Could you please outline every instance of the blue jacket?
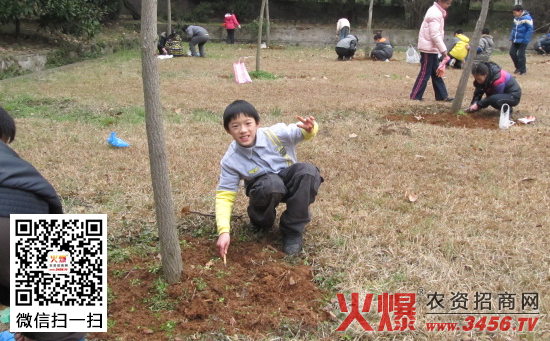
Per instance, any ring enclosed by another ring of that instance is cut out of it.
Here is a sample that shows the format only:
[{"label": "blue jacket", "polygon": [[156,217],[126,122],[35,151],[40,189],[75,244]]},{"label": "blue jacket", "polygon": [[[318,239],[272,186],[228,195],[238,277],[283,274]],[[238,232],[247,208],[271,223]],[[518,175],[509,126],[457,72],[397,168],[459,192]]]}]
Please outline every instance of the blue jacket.
[{"label": "blue jacket", "polygon": [[514,18],[514,24],[510,36],[510,40],[514,43],[520,43],[527,44],[530,42],[532,34],[534,30],[533,25],[533,19],[527,11],[523,11],[522,16]]}]

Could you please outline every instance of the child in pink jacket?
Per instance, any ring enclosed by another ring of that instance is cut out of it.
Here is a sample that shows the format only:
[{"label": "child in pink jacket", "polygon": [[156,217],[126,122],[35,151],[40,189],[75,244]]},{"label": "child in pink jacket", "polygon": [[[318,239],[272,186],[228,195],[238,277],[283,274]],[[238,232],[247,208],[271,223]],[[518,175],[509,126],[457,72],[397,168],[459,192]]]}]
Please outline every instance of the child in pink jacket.
[{"label": "child in pink jacket", "polygon": [[436,0],[432,6],[428,9],[421,26],[418,39],[418,47],[421,57],[420,62],[421,68],[410,95],[410,99],[415,100],[422,100],[428,82],[431,77],[436,101],[451,101],[454,99],[449,97],[443,78],[438,75],[437,71],[439,64],[438,54],[441,53],[445,58],[447,54],[447,49],[444,40],[444,19],[447,14],[447,10],[450,6],[453,0]]},{"label": "child in pink jacket", "polygon": [[235,27],[242,28],[237,20],[237,19],[232,10],[230,10],[225,14],[224,21],[225,19],[224,26],[226,27],[227,33],[226,43],[229,44],[234,44],[235,40],[234,39],[234,35]]}]

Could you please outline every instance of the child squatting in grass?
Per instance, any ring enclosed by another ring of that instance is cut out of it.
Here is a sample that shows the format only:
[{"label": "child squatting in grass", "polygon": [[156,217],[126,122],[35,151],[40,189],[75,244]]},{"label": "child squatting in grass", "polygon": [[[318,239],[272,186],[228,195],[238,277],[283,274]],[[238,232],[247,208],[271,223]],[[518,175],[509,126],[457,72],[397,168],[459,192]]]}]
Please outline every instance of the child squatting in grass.
[{"label": "child squatting in grass", "polygon": [[248,212],[252,225],[261,230],[270,230],[276,219],[276,208],[280,202],[286,203],[286,210],[281,214],[279,226],[283,237],[283,250],[286,254],[293,255],[299,253],[303,246],[302,238],[305,226],[311,219],[309,207],[314,201],[322,180],[318,168],[310,163],[297,163],[295,148],[300,141],[310,140],[317,134],[318,126],[313,116],[303,118],[298,116],[299,123],[287,125],[280,123],[267,128],[260,128],[260,118],[256,109],[248,101],[236,100],[225,109],[223,116],[224,128],[234,139],[221,161],[221,172],[217,189],[215,205],[217,230],[219,235],[217,245],[222,258],[226,255],[230,244],[230,219],[240,180],[244,180],[246,194],[249,198]]},{"label": "child squatting in grass", "polygon": [[[475,80],[474,85],[475,88],[473,98],[467,112],[475,112],[486,107],[491,106],[496,109],[500,110],[504,104],[510,105],[510,118],[512,117],[513,107],[517,106],[520,102],[521,96],[521,87],[513,76],[495,63],[491,62],[476,63],[472,68],[472,74]],[[485,98],[482,98],[485,93]]]}]

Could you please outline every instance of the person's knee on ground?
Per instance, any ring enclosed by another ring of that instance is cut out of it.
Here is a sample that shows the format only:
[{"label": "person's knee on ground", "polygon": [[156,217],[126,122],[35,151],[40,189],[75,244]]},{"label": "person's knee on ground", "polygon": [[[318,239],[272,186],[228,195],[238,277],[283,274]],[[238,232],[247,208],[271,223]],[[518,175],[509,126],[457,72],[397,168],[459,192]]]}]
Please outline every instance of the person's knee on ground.
[{"label": "person's knee on ground", "polygon": [[290,178],[287,182],[288,195],[285,199],[287,207],[281,216],[280,223],[280,227],[283,238],[283,251],[287,254],[291,255],[300,252],[303,246],[302,238],[305,227],[311,220],[311,216],[309,211],[309,207],[314,201],[322,181],[319,171],[316,166],[308,163],[293,164],[294,169],[289,169]]},{"label": "person's knee on ground", "polygon": [[249,198],[249,204],[247,211],[252,224],[257,228],[261,230],[268,230],[272,228],[274,224],[276,216],[276,208],[283,198],[286,193],[285,185],[280,177],[276,174],[267,174],[262,176],[247,187],[246,194]]}]

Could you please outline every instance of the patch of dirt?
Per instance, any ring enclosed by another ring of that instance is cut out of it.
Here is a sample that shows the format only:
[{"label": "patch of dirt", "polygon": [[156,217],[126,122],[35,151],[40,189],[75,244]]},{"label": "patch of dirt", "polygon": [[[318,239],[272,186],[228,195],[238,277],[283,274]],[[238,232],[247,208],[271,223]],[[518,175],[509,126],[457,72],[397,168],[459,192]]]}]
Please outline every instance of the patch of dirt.
[{"label": "patch of dirt", "polygon": [[[418,108],[409,113],[391,113],[384,116],[383,118],[389,121],[394,121],[414,123],[424,123],[446,127],[457,127],[475,129],[499,129],[499,123],[500,113],[493,109],[487,109],[474,113],[469,113],[451,114],[445,111],[445,109],[429,110],[431,108],[418,109]],[[515,115],[515,119],[523,117],[519,111]],[[516,126],[523,126],[523,124],[517,122]]]},{"label": "patch of dirt", "polygon": [[[109,287],[115,297],[109,304],[109,320],[115,322],[109,326],[109,333],[94,333],[87,336],[89,340],[112,340],[115,336],[124,340],[171,340],[184,339],[195,333],[210,333],[218,331],[226,335],[238,334],[259,337],[282,329],[285,323],[300,325],[302,330],[316,325],[330,316],[322,309],[323,293],[312,281],[313,277],[312,270],[309,266],[291,263],[279,249],[265,242],[232,242],[226,267],[220,259],[214,241],[188,238],[182,250],[184,268],[181,282],[167,286],[166,295],[160,300],[158,279],[160,274],[151,273],[149,264],[159,264],[158,259],[152,260],[153,256],[140,258],[134,257],[123,262],[110,264],[108,271]],[[154,312],[149,308],[155,300],[161,304],[171,304],[173,308]]]}]

